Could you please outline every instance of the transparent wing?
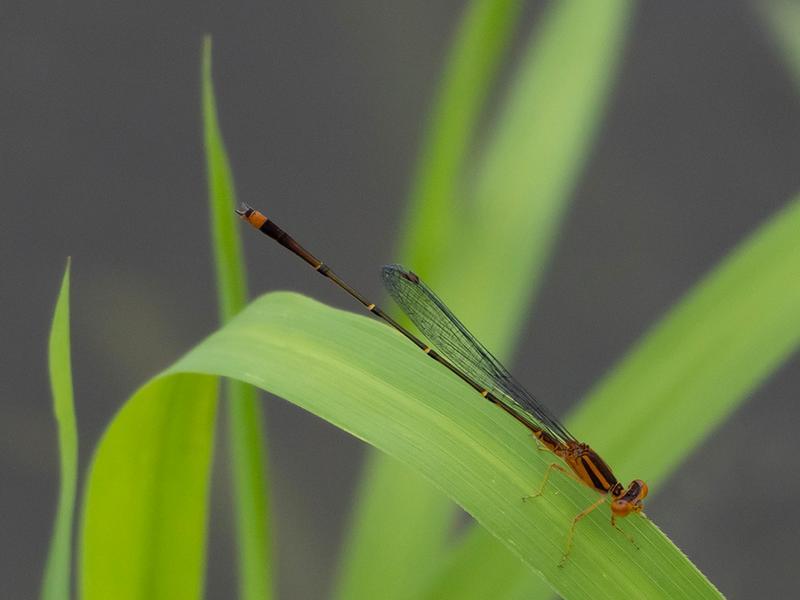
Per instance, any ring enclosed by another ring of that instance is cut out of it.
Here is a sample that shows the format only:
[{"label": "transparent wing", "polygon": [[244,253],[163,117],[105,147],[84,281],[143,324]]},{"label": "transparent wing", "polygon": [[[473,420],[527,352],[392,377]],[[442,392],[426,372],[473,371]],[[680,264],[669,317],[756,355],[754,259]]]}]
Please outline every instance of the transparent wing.
[{"label": "transparent wing", "polygon": [[533,419],[534,423],[558,439],[569,441],[575,439],[557,419],[529,392],[507,370],[467,329],[436,295],[412,272],[399,265],[388,265],[382,268],[382,278],[388,292],[432,345],[451,363],[479,385],[492,392],[516,412]]}]

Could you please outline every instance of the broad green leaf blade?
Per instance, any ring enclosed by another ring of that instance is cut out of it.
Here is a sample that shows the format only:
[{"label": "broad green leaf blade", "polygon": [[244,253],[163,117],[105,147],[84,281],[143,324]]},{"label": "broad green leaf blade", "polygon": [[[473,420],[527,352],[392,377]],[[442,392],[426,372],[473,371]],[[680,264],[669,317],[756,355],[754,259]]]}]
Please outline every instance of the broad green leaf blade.
[{"label": "broad green leaf blade", "polygon": [[[745,240],[674,307],[598,385],[567,423],[571,431],[592,443],[613,466],[618,477],[647,479],[652,494],[659,493],[659,485],[678,465],[725,417],[731,413],[800,346],[800,216],[800,196]],[[476,563],[496,559],[496,541],[477,527],[465,538],[464,563]],[[521,566],[505,575],[509,582],[523,582],[529,599],[549,597],[548,591]],[[441,576],[445,582],[454,578],[456,566]],[[468,598],[472,596],[444,596],[440,598]]]},{"label": "broad green leaf blade", "polygon": [[[510,42],[522,5],[519,0],[473,0],[463,15],[451,47],[420,155],[412,188],[407,220],[407,234],[400,243],[403,262],[428,275],[443,266],[442,258],[454,232],[459,229],[453,218],[460,203],[456,199],[461,175],[478,122],[502,59]],[[413,598],[436,566],[436,557],[441,555],[453,521],[452,506],[441,494],[401,465],[383,455],[369,457],[340,566],[334,595],[341,600]],[[402,527],[405,544],[386,544],[382,532]]]},{"label": "broad green leaf blade", "polygon": [[399,333],[373,320],[330,308],[295,294],[277,293],[262,297],[178,362],[166,373],[193,372],[216,374],[241,379],[287,399],[364,440],[415,469],[468,512],[532,568],[539,570],[557,592],[568,598],[674,597],[717,598],[716,590],[650,521],[638,515],[625,520],[624,528],[637,539],[640,551],[609,526],[607,505],[580,524],[575,546],[566,568],[557,567],[571,517],[598,498],[595,493],[567,478],[554,478],[544,497],[529,503],[521,500],[541,479],[552,457],[535,449],[530,433],[405,341]]},{"label": "broad green leaf blade", "polygon": [[[228,419],[228,447],[231,458],[234,506],[237,538],[239,596],[241,600],[264,600],[272,597],[271,550],[266,449],[264,439],[262,409],[255,390],[250,386],[232,381],[226,384]],[[236,197],[231,169],[218,122],[212,75],[212,49],[210,37],[206,37],[203,44],[202,67],[202,100],[205,150],[207,167],[212,236],[221,321],[225,322],[243,308],[247,295],[246,275],[243,264],[240,237],[240,229],[234,211]]]},{"label": "broad green leaf blade", "polygon": [[82,600],[157,600],[196,599],[202,596],[204,576],[208,501],[217,389],[217,378],[197,375],[176,375],[151,381],[138,391],[114,418],[95,452],[89,472],[82,513],[80,588]]},{"label": "broad green leaf blade", "polygon": [[68,600],[71,596],[72,528],[77,486],[78,441],[73,396],[69,321],[70,261],[68,260],[58,297],[51,327],[48,352],[49,358],[49,369],[54,413],[57,421],[60,461],[60,488],[57,512],[42,584],[41,596],[42,600]]},{"label": "broad green leaf blade", "polygon": [[[477,170],[474,206],[461,202],[457,213],[450,197],[458,185],[467,188],[461,164],[434,173],[451,179],[437,187],[431,183],[425,191],[436,207],[419,213],[401,261],[420,272],[497,354],[508,356],[526,308],[536,290],[568,201],[591,144],[619,62],[620,50],[632,5],[628,1],[588,4],[572,0],[553,4],[529,44]],[[362,503],[392,507],[410,489],[407,479],[388,458],[375,458],[389,472],[373,479],[384,483],[380,488],[365,485]],[[437,496],[430,497],[425,514],[412,513],[410,509],[387,513],[386,519],[415,524],[425,523],[433,536],[447,529],[451,522],[445,510],[435,509]],[[378,573],[389,568],[381,565],[386,554],[391,557],[393,548],[384,546],[361,551],[359,555],[373,558],[368,565],[347,566],[350,572],[364,566]],[[432,545],[425,541],[420,549],[417,562],[427,567],[434,559],[427,550]],[[448,241],[447,251],[431,252],[441,238]],[[369,530],[358,516],[358,532]],[[389,485],[393,479],[403,481],[405,488]],[[459,150],[451,155],[464,159]],[[415,498],[425,490],[415,489]]]}]

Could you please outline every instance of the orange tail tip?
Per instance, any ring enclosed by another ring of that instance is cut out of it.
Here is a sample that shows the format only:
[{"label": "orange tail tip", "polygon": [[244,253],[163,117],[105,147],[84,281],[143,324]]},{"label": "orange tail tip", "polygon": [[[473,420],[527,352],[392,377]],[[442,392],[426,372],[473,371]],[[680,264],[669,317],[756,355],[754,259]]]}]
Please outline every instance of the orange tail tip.
[{"label": "orange tail tip", "polygon": [[239,208],[235,209],[236,214],[238,215],[256,229],[260,229],[268,220],[266,216],[243,202],[242,201]]}]

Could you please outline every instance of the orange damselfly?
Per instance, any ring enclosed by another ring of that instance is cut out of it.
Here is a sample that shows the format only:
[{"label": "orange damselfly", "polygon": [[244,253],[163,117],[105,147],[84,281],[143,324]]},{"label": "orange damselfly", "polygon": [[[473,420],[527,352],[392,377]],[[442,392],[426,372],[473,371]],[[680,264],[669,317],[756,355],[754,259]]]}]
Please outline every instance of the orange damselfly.
[{"label": "orange damselfly", "polygon": [[383,281],[389,293],[432,345],[425,343],[337,276],[330,268],[259,211],[244,204],[236,212],[242,219],[292,252],[359,302],[370,312],[401,333],[431,358],[445,367],[485,398],[506,412],[529,430],[542,447],[560,458],[567,468],[555,462],[550,464],[537,491],[524,499],[541,496],[553,470],[558,470],[601,494],[600,498],[573,518],[569,531],[560,565],[564,564],[571,551],[576,525],[609,498],[611,507],[611,525],[633,542],[617,525],[616,518],[641,512],[649,489],[642,479],[633,480],[626,488],[617,479],[608,465],[588,444],[578,441],[549,410],[521,385],[499,361],[476,339],[435,293],[412,272],[399,265],[386,265],[382,270]]}]

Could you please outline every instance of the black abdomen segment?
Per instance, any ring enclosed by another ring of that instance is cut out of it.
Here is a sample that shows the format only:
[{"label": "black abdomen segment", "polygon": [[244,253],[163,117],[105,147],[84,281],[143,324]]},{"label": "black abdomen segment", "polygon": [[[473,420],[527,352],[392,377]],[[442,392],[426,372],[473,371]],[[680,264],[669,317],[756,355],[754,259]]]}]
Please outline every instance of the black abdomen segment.
[{"label": "black abdomen segment", "polygon": [[298,243],[288,234],[270,220],[266,220],[259,228],[259,230],[276,241],[281,245],[300,257],[306,262],[317,270],[323,264],[319,260]]}]

